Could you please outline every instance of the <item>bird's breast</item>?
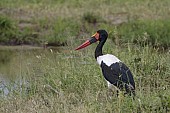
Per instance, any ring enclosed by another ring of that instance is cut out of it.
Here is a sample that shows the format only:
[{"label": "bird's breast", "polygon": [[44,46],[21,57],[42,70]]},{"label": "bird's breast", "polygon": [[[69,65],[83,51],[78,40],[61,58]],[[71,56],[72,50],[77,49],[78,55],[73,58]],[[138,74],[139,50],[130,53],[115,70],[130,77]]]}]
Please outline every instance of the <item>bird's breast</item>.
[{"label": "bird's breast", "polygon": [[120,61],[116,56],[109,54],[105,54],[107,55],[104,55],[97,57],[97,62],[100,66],[102,61],[108,66],[112,65],[113,63],[120,62]]}]

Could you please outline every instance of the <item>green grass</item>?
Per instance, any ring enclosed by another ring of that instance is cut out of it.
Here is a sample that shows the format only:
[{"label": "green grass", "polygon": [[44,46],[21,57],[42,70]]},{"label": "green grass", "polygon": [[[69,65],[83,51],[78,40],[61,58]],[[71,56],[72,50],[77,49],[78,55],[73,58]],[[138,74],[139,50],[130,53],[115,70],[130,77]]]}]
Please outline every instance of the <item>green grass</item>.
[{"label": "green grass", "polygon": [[[97,112],[102,113],[109,112],[122,113],[126,112],[128,113],[137,112],[141,113],[158,112],[170,112],[170,66],[169,43],[170,17],[170,0],[143,0],[138,1],[134,0],[78,0],[72,0],[68,1],[58,0],[52,0],[48,1],[44,0],[1,0],[0,5],[0,39],[1,43],[40,45],[46,44],[57,45],[65,45],[65,47],[55,50],[26,50],[22,48],[16,51],[0,52],[0,74],[12,79],[6,87],[12,90],[8,96],[0,99],[0,112],[59,112],[84,113],[88,112],[92,113]],[[104,47],[104,52],[113,54],[122,60],[132,71],[136,84],[136,100],[126,96],[122,101],[114,95],[110,98],[109,94],[106,82],[103,77],[100,68],[97,64],[94,57],[94,52],[95,44],[81,51],[74,51],[74,48],[81,44],[82,42],[99,29],[106,29],[109,34],[109,38]],[[159,51],[163,46],[167,51]],[[15,81],[15,77],[20,80]],[[15,85],[15,90],[11,89]],[[1,90],[0,94],[4,94]]]},{"label": "green grass", "polygon": [[[39,50],[41,51],[33,51],[20,54],[15,60],[15,64],[10,65],[16,65],[17,61],[21,61],[19,63],[20,67],[18,72],[18,76],[22,79],[22,85],[23,90],[21,91],[20,87],[14,91],[9,94],[7,98],[1,99],[0,110],[2,112],[10,112],[14,111],[21,112],[76,112],[121,112],[166,112],[170,107],[170,100],[169,79],[170,65],[169,58],[169,53],[160,53],[156,50],[152,49],[148,46],[144,47],[137,46],[133,46],[129,45],[128,48],[121,48],[113,46],[111,40],[108,40],[104,48],[104,52],[113,54],[120,58],[130,68],[133,73],[135,79],[136,85],[136,99],[134,100],[129,97],[125,97],[121,102],[114,94],[111,98],[108,95],[107,85],[102,75],[100,68],[96,62],[93,55],[94,45],[86,49],[79,51],[73,51],[73,49],[67,48],[63,48],[61,52],[47,50],[47,51]],[[20,82],[17,83],[19,86]]]},{"label": "green grass", "polygon": [[116,29],[118,33],[115,37],[114,39],[115,39],[117,35],[118,35],[121,41],[120,43],[127,43],[127,42],[139,44],[147,44],[151,45],[155,47],[159,47],[168,48],[170,44],[170,39],[169,41],[170,36],[170,32],[169,34],[170,28],[170,21],[168,20],[155,20],[157,21],[149,20],[143,20],[141,21],[137,20],[139,21],[130,22],[117,27],[117,29]]}]

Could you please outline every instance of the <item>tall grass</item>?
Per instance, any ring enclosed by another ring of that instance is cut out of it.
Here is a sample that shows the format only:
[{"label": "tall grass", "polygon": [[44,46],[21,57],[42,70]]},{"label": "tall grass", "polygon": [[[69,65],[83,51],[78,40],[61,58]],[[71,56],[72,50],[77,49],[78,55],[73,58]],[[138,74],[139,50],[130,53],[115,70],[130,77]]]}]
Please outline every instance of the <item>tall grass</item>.
[{"label": "tall grass", "polygon": [[50,50],[38,52],[31,54],[27,54],[27,56],[30,55],[31,59],[26,61],[23,65],[29,63],[24,70],[21,66],[21,76],[25,75],[27,79],[22,81],[22,92],[20,87],[13,92],[10,93],[7,98],[1,100],[0,108],[1,112],[14,112],[12,111],[21,112],[102,112],[147,112],[168,112],[170,106],[169,76],[170,62],[168,61],[169,57],[169,53],[158,54],[157,50],[151,49],[147,45],[146,47],[134,46],[129,45],[128,48],[119,48],[115,47],[109,39],[105,46],[105,52],[113,54],[120,58],[124,62],[126,63],[133,73],[135,79],[136,85],[136,93],[137,95],[135,101],[130,97],[125,97],[121,100],[114,95],[110,97],[106,82],[102,76],[100,68],[97,64],[93,55],[93,51],[95,45],[88,48],[79,52],[73,51],[67,48],[64,48],[61,53]]},{"label": "tall grass", "polygon": [[[169,36],[170,26],[170,21],[168,20],[160,20],[154,21],[148,20],[142,21],[138,20],[140,21],[135,21],[124,24],[120,26],[118,26],[117,31],[118,31],[118,35],[120,39],[121,40],[125,42],[128,42],[142,44],[149,44],[156,47],[161,47],[168,48],[170,44],[170,39],[169,41],[170,35]],[[122,43],[124,42],[120,42]]]}]

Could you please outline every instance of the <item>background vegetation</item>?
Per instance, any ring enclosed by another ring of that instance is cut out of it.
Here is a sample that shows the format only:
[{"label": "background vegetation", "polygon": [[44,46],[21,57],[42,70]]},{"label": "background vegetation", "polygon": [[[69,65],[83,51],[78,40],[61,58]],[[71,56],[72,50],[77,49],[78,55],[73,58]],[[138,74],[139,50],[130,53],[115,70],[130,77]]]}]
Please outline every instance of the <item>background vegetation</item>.
[{"label": "background vegetation", "polygon": [[75,38],[79,37],[84,33],[93,33],[97,29],[106,29],[111,34],[110,38],[114,40],[120,40],[124,42],[131,42],[135,43],[140,42],[145,42],[158,47],[169,47],[170,43],[169,37],[170,37],[169,30],[170,32],[169,9],[169,0],[164,0],[160,2],[158,0],[148,1],[150,0],[139,1],[129,0],[131,1],[120,0],[122,1],[114,0],[104,0],[96,1],[98,0],[89,1],[91,0],[83,1],[79,0],[63,1],[58,0],[56,1],[52,0],[48,1],[44,0],[39,1],[39,0],[24,1],[20,0],[13,1],[9,0],[3,0],[0,4],[1,9],[0,24],[1,31],[0,32],[1,40],[0,38],[0,43],[3,44],[15,45],[22,44],[40,45],[48,43],[54,45],[67,45],[67,44],[71,37]]},{"label": "background vegetation", "polygon": [[[170,57],[169,53],[170,41],[170,1],[168,0],[120,0],[72,0],[68,1],[62,0],[14,0],[1,0],[0,5],[0,45],[32,45],[41,46],[45,45],[50,46],[65,46],[55,50],[52,49],[46,50],[41,49],[32,51],[26,50],[9,51],[5,52],[1,51],[0,60],[1,64],[0,67],[0,74],[4,73],[4,67],[11,67],[7,74],[13,76],[8,85],[4,87],[8,89],[10,93],[0,98],[0,112],[71,112],[75,113],[86,112],[122,112],[120,113],[129,112],[170,112]],[[104,52],[113,54],[122,60],[132,70],[135,80],[137,89],[136,90],[137,96],[135,100],[130,97],[125,97],[120,99],[115,96],[117,95],[109,96],[106,82],[104,80],[99,67],[95,62],[94,53],[95,44],[85,49],[78,52],[73,50],[86,39],[99,29],[106,29],[110,35],[104,48]],[[5,94],[0,86],[0,94]]]}]

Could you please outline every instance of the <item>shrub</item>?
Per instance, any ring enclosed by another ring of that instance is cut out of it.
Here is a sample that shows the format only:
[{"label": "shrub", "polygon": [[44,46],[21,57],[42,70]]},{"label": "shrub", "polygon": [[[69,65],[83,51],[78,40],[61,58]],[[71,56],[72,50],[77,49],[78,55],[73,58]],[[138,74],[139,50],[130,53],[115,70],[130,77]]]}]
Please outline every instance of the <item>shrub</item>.
[{"label": "shrub", "polygon": [[93,13],[91,12],[86,12],[88,13],[84,13],[83,18],[82,16],[83,21],[88,22],[86,23],[91,23],[95,24],[99,21],[97,16]]},{"label": "shrub", "polygon": [[12,38],[16,37],[16,34],[17,30],[15,25],[13,21],[9,18],[2,16],[0,16],[0,35],[1,39],[0,37],[0,43],[5,43],[9,42]]}]

